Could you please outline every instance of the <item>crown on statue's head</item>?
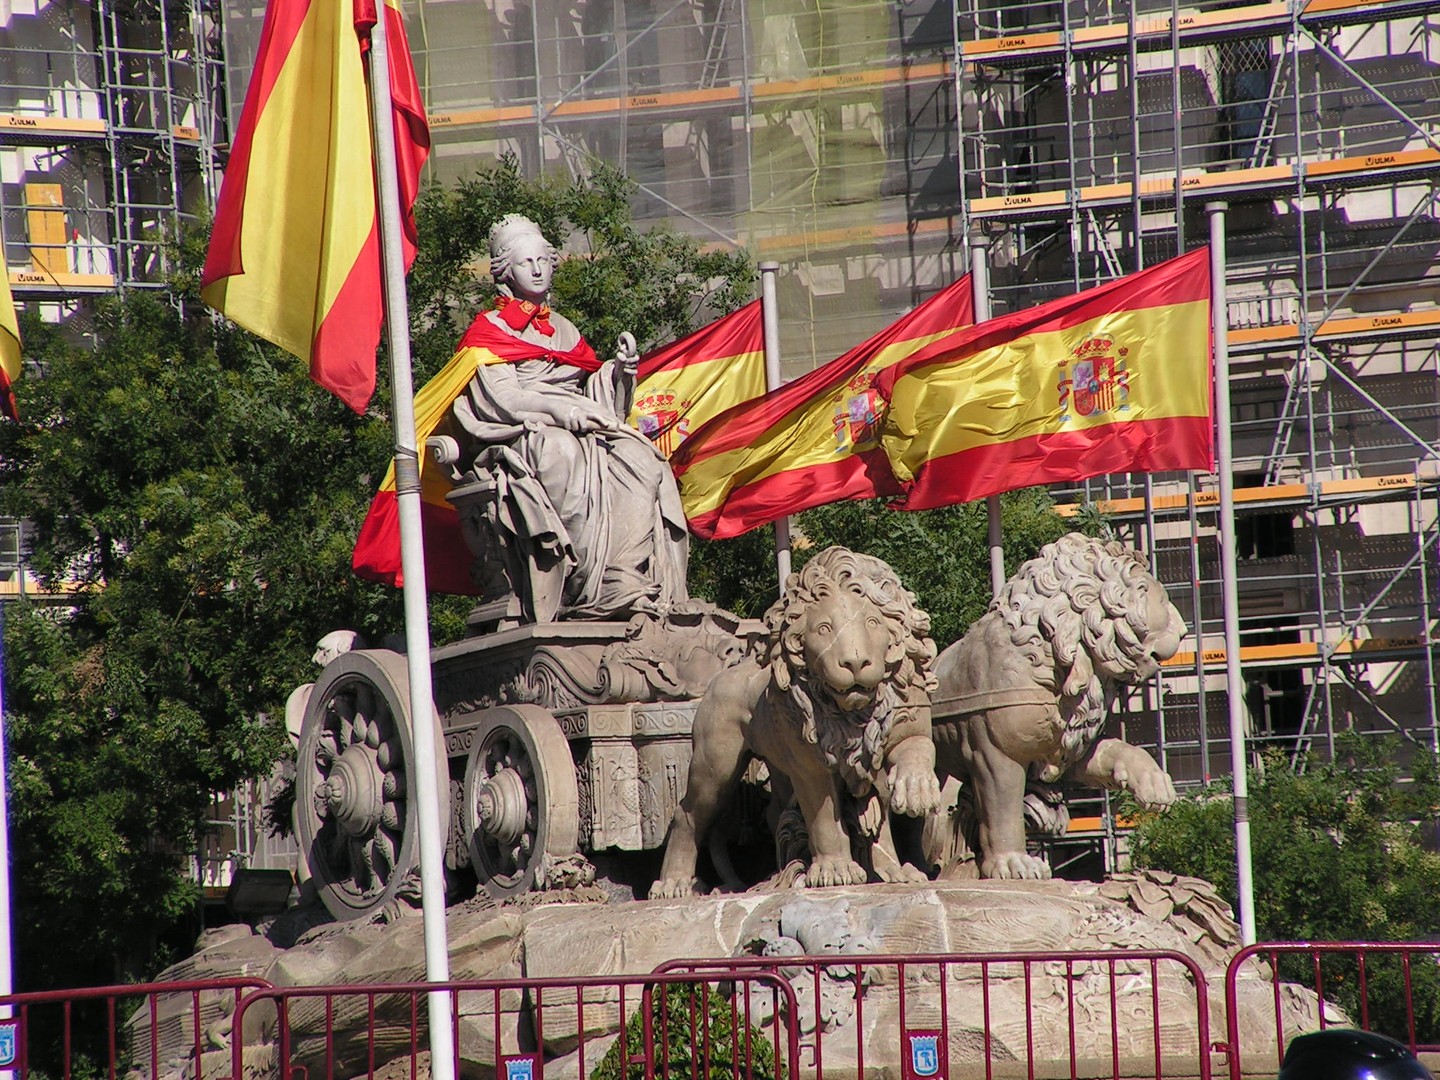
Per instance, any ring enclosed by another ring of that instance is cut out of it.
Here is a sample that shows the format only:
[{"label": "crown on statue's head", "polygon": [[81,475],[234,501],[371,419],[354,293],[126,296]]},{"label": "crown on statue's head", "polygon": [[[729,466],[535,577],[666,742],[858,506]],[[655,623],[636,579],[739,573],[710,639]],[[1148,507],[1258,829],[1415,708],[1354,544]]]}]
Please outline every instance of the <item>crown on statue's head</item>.
[{"label": "crown on statue's head", "polygon": [[493,259],[503,256],[514,242],[524,235],[534,235],[544,239],[543,233],[535,222],[520,214],[511,213],[504,216],[492,226],[489,236],[489,255]]}]

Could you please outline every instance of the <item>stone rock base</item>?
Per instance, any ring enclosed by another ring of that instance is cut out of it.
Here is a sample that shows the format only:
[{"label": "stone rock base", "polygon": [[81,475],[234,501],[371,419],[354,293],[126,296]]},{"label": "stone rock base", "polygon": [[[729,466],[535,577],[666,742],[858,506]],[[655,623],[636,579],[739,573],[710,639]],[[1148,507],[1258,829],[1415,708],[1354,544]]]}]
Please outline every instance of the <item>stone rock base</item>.
[{"label": "stone rock base", "polygon": [[[796,987],[804,1066],[810,1067],[818,1038],[826,1080],[854,1077],[863,1052],[865,1080],[901,1080],[901,1031],[942,1027],[942,994],[950,1076],[984,1075],[987,1056],[994,1076],[1065,1075],[1094,1076],[1133,1075],[1155,1076],[1157,1029],[1164,1076],[1192,1073],[1200,1055],[1195,981],[1186,965],[1173,961],[1001,963],[979,963],[931,964],[864,964],[863,957],[1163,950],[1189,959],[1207,982],[1210,1041],[1225,1039],[1224,970],[1240,942],[1229,911],[1206,882],[1153,873],[1121,875],[1102,884],[1062,882],[964,882],[777,891],[646,902],[613,902],[598,888],[567,896],[536,895],[507,906],[475,901],[447,913],[451,971],[454,981],[645,974],[667,961],[752,955],[851,955],[861,963],[863,990],[857,1002],[854,967],[835,968],[817,982],[809,967],[781,968]],[[195,956],[162,976],[177,979],[234,974],[260,975],[278,986],[353,985],[420,981],[424,970],[422,923],[416,916],[387,925],[328,924],[310,929],[290,949],[277,948],[264,936],[228,928],[203,938]],[[618,1033],[621,1020],[615,988],[586,990],[585,1031],[580,1032],[574,999],[546,993],[543,1008],[521,990],[462,992],[457,1017],[463,1074],[493,1076],[497,1058],[518,1053],[543,1053],[546,1078],[586,1080]],[[392,994],[369,1002],[362,996],[296,1000],[290,1007],[292,1057],[316,1076],[325,1075],[327,1040],[338,1080],[397,1069],[409,1077],[412,999]],[[1274,1063],[1277,997],[1267,972],[1256,964],[1239,982],[1241,1044]],[[1278,999],[1284,1037],[1319,1027],[1321,1005],[1308,989],[1282,984]],[[179,1022],[160,1027],[161,1058],[175,1062],[175,1080],[195,1077]],[[206,1039],[218,1049],[233,1036],[224,1022],[225,995],[206,1001]],[[258,1051],[274,1045],[274,1011],[247,1020],[243,1040]],[[148,1015],[142,1010],[132,1028],[133,1045],[149,1047]],[[625,1014],[638,1008],[638,991],[629,989]],[[1325,1006],[1327,1023],[1346,1022],[1331,1006]],[[757,1026],[771,1017],[763,1008],[749,1018]],[[585,1078],[576,1053],[583,1036]],[[189,995],[177,995],[176,1008],[188,1008]]]}]

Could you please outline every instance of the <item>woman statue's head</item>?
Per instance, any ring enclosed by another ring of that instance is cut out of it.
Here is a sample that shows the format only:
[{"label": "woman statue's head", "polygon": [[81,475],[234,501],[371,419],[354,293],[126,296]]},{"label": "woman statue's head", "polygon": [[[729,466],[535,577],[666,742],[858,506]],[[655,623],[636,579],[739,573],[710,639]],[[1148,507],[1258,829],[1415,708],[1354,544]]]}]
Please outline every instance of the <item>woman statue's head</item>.
[{"label": "woman statue's head", "polygon": [[533,221],[519,214],[508,214],[495,223],[490,232],[489,243],[491,273],[494,280],[505,285],[518,297],[540,304],[548,294],[557,258],[556,251]]}]

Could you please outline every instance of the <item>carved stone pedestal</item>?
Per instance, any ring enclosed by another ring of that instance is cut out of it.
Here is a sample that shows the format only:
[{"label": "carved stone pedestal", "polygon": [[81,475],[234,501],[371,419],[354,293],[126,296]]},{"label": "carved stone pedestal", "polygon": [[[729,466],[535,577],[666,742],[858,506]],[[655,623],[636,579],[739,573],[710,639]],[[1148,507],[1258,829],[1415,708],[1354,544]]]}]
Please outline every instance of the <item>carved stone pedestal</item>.
[{"label": "carved stone pedestal", "polygon": [[[670,901],[605,903],[598,890],[526,896],[509,905],[465,905],[448,913],[452,979],[467,980],[643,974],[672,959],[730,957],[762,947],[781,965],[794,953],[854,956],[1164,950],[1192,960],[1208,987],[1210,1039],[1225,1039],[1224,968],[1239,943],[1236,926],[1207,883],[1164,875],[1124,875],[1104,884],[1043,882],[889,885],[712,896]],[[827,1080],[854,1078],[862,1046],[865,1078],[891,1080],[901,1076],[901,1030],[940,1029],[943,1004],[950,1078],[986,1076],[1015,1076],[1156,1076],[1157,1038],[1165,1076],[1192,1076],[1204,1049],[1198,1043],[1196,986],[1187,966],[1173,961],[1126,961],[1116,966],[1057,958],[1025,967],[1014,963],[954,963],[941,980],[938,966],[916,963],[902,976],[894,965],[872,964],[858,1001],[848,967],[816,986],[808,966],[777,967],[797,985],[804,1075],[812,1075],[817,1039]],[[289,950],[224,936],[166,974],[173,979],[243,970],[283,985],[368,984],[417,980],[424,965],[421,920],[407,919],[388,926],[328,926],[310,930]],[[573,996],[546,997],[561,1003],[536,1023],[532,996],[509,991],[498,996],[484,992],[459,996],[460,1047],[465,1075],[490,1075],[500,1054],[543,1053],[546,1078],[578,1078]],[[292,1011],[295,1063],[326,1069],[326,1033],[332,1033],[336,1080],[383,1072],[389,1057],[370,1058],[377,1046],[395,1058],[395,1076],[407,1075],[411,1000],[395,995],[358,1008],[352,1001],[327,1013],[318,1003]],[[1296,985],[1276,988],[1258,963],[1243,971],[1237,986],[1246,1073],[1273,1076],[1277,1021],[1285,1038],[1319,1027],[1319,1001]],[[586,1008],[586,1076],[618,1034],[618,1008]],[[164,1046],[176,1064],[158,1080],[181,1080],[191,1036],[178,1025]],[[367,1042],[366,1010],[373,1007],[386,1039]],[[268,1047],[274,1031],[257,1028],[244,1036],[260,1050]],[[619,1002],[615,990],[597,986],[585,1000]],[[1337,1010],[1326,1005],[1327,1023],[1346,1023]]]}]

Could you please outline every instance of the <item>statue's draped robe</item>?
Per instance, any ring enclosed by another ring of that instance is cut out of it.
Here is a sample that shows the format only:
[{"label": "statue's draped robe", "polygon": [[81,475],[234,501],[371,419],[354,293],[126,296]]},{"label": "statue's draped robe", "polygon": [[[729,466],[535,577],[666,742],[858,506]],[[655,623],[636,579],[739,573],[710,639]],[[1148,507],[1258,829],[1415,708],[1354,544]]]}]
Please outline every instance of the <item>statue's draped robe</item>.
[{"label": "statue's draped robe", "polygon": [[497,484],[499,521],[507,543],[530,546],[564,562],[566,569],[560,615],[584,618],[627,617],[635,612],[661,609],[686,598],[687,529],[676,485],[667,463],[647,438],[618,418],[612,430],[573,432],[560,425],[550,409],[562,416],[583,399],[599,403],[609,416],[616,416],[615,361],[598,362],[572,322],[547,312],[551,333],[546,336],[533,322],[517,332],[495,311],[480,314],[460,342],[460,349],[474,349],[478,368],[452,409],[457,423],[480,445],[471,470],[476,479],[491,479]]}]

